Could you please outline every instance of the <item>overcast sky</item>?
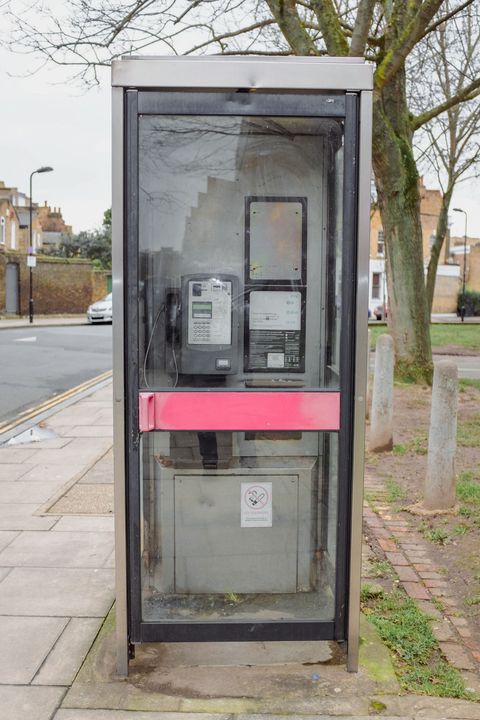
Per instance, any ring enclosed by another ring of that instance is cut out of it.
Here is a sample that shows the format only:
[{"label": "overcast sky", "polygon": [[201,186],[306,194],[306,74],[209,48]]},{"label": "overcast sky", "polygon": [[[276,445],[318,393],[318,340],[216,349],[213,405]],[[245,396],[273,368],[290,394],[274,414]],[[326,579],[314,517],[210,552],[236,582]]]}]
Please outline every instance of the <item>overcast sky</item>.
[{"label": "overcast sky", "polygon": [[[61,208],[66,223],[72,225],[75,232],[98,227],[102,224],[103,213],[111,204],[110,175],[110,73],[107,68],[102,75],[102,85],[97,89],[86,91],[69,81],[69,68],[46,68],[31,77],[27,71],[36,65],[32,59],[0,50],[0,121],[1,135],[0,180],[27,193],[30,172],[43,165],[51,165],[55,172],[34,176],[33,200],[40,203],[47,199],[49,206]],[[460,185],[453,198],[451,207],[461,207],[468,212],[468,235],[480,237],[480,179]],[[451,211],[452,235],[464,236],[464,215]],[[427,187],[436,187],[433,178],[426,178]]]},{"label": "overcast sky", "polygon": [[110,75],[107,69],[103,75],[104,81],[101,88],[85,91],[68,81],[68,70],[61,68],[45,69],[33,76],[23,77],[34,64],[31,60],[0,49],[0,123],[1,133],[0,178],[8,186],[13,186],[29,194],[29,173],[43,165],[53,166],[54,172],[35,175],[33,179],[33,201],[43,204],[46,199],[50,206],[61,208],[66,223],[72,225],[75,232],[101,226],[104,211],[111,205],[110,176]]}]

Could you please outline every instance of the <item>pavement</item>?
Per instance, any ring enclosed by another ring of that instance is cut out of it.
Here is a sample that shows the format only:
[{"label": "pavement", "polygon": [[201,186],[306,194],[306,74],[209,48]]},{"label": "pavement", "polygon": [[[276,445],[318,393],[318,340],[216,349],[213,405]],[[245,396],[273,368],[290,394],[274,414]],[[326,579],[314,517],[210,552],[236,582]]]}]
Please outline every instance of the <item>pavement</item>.
[{"label": "pavement", "polygon": [[[334,643],[245,643],[145,645],[138,650],[128,679],[116,676],[114,645],[114,573],[112,419],[111,384],[107,384],[59,410],[37,426],[34,435],[0,446],[0,718],[7,720],[257,720],[272,720],[284,715],[318,720],[330,718],[363,719],[379,713],[386,720],[440,720],[479,720],[480,703],[406,694],[397,683],[388,653],[369,624],[363,621],[359,673],[347,673],[342,649]],[[458,616],[441,569],[430,561],[427,545],[382,503],[382,488],[367,476],[367,490],[376,496],[377,513],[365,506],[366,533],[364,575],[370,582],[368,559],[372,542],[378,543],[398,575],[398,581],[434,618],[434,627],[446,658],[462,672],[469,688],[479,691],[480,651],[465,620]],[[448,611],[438,612],[438,596]]]}]

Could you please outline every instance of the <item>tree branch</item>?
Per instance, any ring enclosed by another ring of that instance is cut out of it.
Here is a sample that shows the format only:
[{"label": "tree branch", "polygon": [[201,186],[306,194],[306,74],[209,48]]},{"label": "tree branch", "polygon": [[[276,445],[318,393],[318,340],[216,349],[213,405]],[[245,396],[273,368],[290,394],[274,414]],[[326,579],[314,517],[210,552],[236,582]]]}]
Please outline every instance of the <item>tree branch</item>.
[{"label": "tree branch", "polygon": [[463,10],[474,2],[476,0],[467,0],[466,2],[449,12],[444,14],[433,23],[427,27],[421,38],[434,31],[444,23],[446,22]]},{"label": "tree branch", "polygon": [[349,53],[350,56],[363,56],[364,54],[374,10],[376,4],[376,0],[360,0],[355,21]]},{"label": "tree branch", "polygon": [[[375,73],[375,82],[377,89],[382,89],[394,76],[403,65],[408,55],[422,36],[426,28],[442,4],[444,0],[423,0],[415,14],[407,22],[393,46],[386,52],[384,60],[379,65]],[[397,0],[401,5],[402,10],[408,10],[403,5],[403,0]]]},{"label": "tree branch", "polygon": [[245,33],[274,24],[275,20],[273,19],[268,19],[234,31],[224,33],[220,35],[214,35],[204,42],[190,48],[185,54],[189,55],[197,51],[215,43],[221,43],[227,39],[238,36]]},{"label": "tree branch", "polygon": [[274,18],[294,54],[307,56],[318,55],[317,47],[310,36],[306,31],[298,14],[296,7],[295,0],[265,0],[271,11]]},{"label": "tree branch", "polygon": [[418,116],[411,119],[411,124],[413,131],[416,131],[426,123],[446,111],[462,102],[474,99],[480,95],[480,78],[467,85],[462,90],[430,110]]},{"label": "tree branch", "polygon": [[328,54],[334,56],[347,56],[349,52],[349,47],[341,27],[338,10],[335,7],[332,0],[312,0],[312,8],[317,18],[327,50]]}]

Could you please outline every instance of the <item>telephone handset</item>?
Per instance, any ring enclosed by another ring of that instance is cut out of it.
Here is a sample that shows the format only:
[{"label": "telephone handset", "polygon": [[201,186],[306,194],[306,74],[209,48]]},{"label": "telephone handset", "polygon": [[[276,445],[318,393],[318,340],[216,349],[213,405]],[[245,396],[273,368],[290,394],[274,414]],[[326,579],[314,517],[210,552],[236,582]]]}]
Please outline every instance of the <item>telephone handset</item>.
[{"label": "telephone handset", "polygon": [[209,274],[204,273],[181,276],[181,291],[167,291],[166,316],[166,339],[174,354],[174,363],[181,374],[224,375],[236,373],[238,368],[238,313],[237,300],[239,292],[239,282],[236,276],[219,273]]}]

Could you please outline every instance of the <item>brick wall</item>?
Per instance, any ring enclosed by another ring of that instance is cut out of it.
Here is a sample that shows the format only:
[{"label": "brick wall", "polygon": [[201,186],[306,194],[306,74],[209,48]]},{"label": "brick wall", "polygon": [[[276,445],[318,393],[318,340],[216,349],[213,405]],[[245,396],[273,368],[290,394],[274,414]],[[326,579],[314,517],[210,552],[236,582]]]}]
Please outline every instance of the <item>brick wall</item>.
[{"label": "brick wall", "polygon": [[92,302],[102,299],[108,292],[108,276],[112,273],[99,270],[95,270],[92,274]]},{"label": "brick wall", "polygon": [[[87,260],[67,260],[38,256],[37,265],[33,270],[33,288],[34,314],[67,314],[84,313],[90,303],[103,296],[107,293],[107,274],[94,271],[91,262]],[[0,314],[5,312],[6,303],[5,290],[5,280],[6,264],[10,262],[18,264],[19,270],[19,277],[20,315],[28,315],[29,287],[29,271],[25,254],[3,253],[0,256]]]}]

